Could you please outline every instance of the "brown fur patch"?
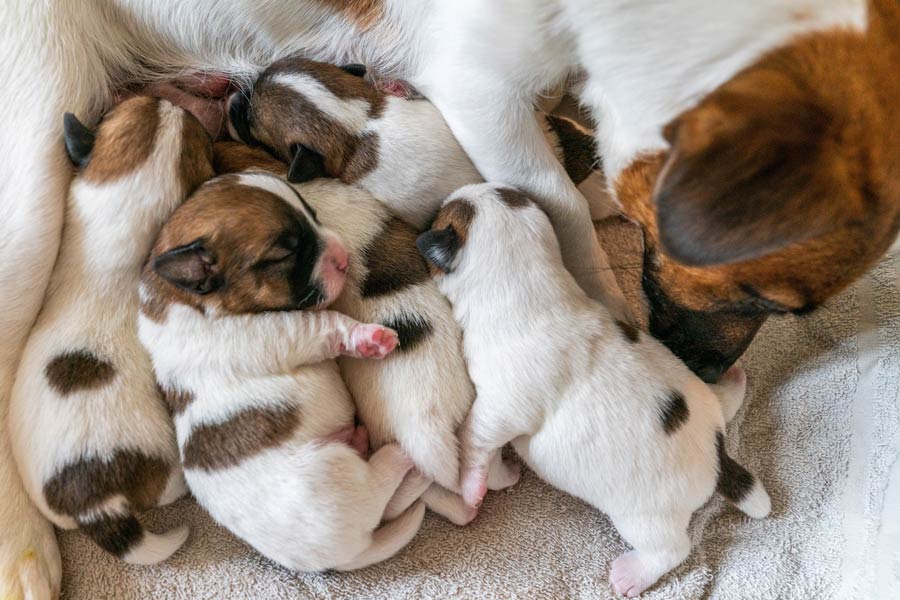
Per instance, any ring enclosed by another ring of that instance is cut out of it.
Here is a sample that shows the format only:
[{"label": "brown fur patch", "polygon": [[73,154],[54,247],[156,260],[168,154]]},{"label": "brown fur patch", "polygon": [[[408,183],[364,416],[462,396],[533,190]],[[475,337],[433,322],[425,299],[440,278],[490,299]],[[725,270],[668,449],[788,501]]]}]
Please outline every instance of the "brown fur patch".
[{"label": "brown fur patch", "polygon": [[562,155],[564,168],[573,182],[577,185],[589,177],[591,173],[601,168],[594,138],[590,131],[583,128],[573,121],[566,118],[548,114],[545,119],[559,141],[559,149]]},{"label": "brown fur patch", "polygon": [[522,192],[516,189],[503,187],[497,189],[500,198],[509,208],[516,209],[525,207],[531,204],[532,202],[528,196]]},{"label": "brown fur patch", "polygon": [[213,153],[211,141],[201,123],[190,113],[185,112],[182,132],[182,144],[180,164],[180,175],[183,193],[188,196],[200,185],[214,176],[212,163],[213,159]]},{"label": "brown fur patch", "polygon": [[371,27],[384,17],[384,0],[317,0],[320,4],[338,12],[352,22],[363,31],[370,29]]},{"label": "brown fur patch", "polygon": [[136,517],[132,515],[122,516],[114,516],[104,515],[98,518],[79,524],[80,529],[106,551],[120,558],[124,556],[140,543],[144,536],[144,531]]},{"label": "brown fur patch", "polygon": [[97,458],[81,459],[67,465],[45,483],[43,493],[49,507],[56,512],[74,517],[88,513],[113,496],[120,495],[125,497],[132,510],[143,511],[155,507],[166,486],[169,475],[169,465],[162,459],[146,455],[138,450],[120,449],[108,460]]},{"label": "brown fur patch", "polygon": [[147,97],[134,97],[123,102],[109,113],[102,121],[97,131],[95,144],[89,161],[82,175],[86,181],[97,184],[101,184],[121,177],[133,171],[142,165],[154,150],[154,142],[159,124],[159,99]]},{"label": "brown fur patch", "polygon": [[217,175],[242,172],[252,168],[266,171],[285,178],[288,170],[287,164],[275,158],[263,149],[259,147],[251,147],[239,142],[231,141],[222,141],[213,143],[213,161],[214,169]]},{"label": "brown fur patch", "polygon": [[689,419],[690,413],[684,396],[680,391],[673,390],[667,396],[661,404],[659,416],[664,431],[668,436],[673,434]]},{"label": "brown fur patch", "polygon": [[638,342],[640,338],[640,329],[633,324],[616,319],[615,324],[627,341],[634,343]]},{"label": "brown fur patch", "polygon": [[429,278],[425,262],[416,248],[417,231],[398,218],[391,218],[386,223],[379,235],[362,251],[361,255],[367,268],[368,272],[361,284],[361,297],[375,297],[396,292],[418,284]]},{"label": "brown fur patch", "polygon": [[343,182],[350,184],[357,181],[376,168],[378,164],[379,152],[379,136],[372,132],[361,137],[356,145],[355,150],[349,157],[343,169],[340,173],[340,177]]},{"label": "brown fur patch", "polygon": [[115,375],[115,369],[112,364],[86,349],[76,349],[56,356],[50,360],[45,368],[45,375],[50,386],[62,395],[98,388],[108,383]]},{"label": "brown fur patch", "polygon": [[229,468],[261,452],[278,446],[288,439],[300,423],[301,417],[299,409],[286,407],[271,407],[269,408],[251,408],[239,412],[221,424],[197,426],[191,433],[183,448],[183,464],[186,469],[199,469],[207,471]]},{"label": "brown fur patch", "polygon": [[160,392],[172,416],[177,416],[184,412],[187,408],[195,399],[195,395],[189,390],[178,388],[174,388],[166,386],[159,386]]}]

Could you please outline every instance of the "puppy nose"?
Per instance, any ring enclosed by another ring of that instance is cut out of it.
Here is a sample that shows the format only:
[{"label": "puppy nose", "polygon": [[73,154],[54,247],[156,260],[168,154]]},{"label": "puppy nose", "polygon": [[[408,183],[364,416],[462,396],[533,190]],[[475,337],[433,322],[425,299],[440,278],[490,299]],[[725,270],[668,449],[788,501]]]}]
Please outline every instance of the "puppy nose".
[{"label": "puppy nose", "polygon": [[346,273],[349,265],[349,255],[340,243],[332,242],[329,245],[329,258],[331,263],[338,272]]}]

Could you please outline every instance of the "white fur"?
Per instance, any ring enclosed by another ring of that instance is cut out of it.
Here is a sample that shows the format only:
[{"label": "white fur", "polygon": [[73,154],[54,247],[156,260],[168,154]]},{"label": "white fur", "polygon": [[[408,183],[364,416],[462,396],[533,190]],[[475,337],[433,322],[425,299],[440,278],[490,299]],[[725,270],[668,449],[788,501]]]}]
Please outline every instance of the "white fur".
[{"label": "white fur", "polygon": [[[51,509],[43,492],[44,484],[69,464],[82,459],[110,459],[116,450],[135,450],[170,464],[170,481],[181,481],[173,428],[158,391],[149,359],[137,340],[138,284],[140,269],[161,224],[185,197],[178,175],[181,156],[181,135],[186,112],[160,101],[158,130],[150,157],[134,171],[118,179],[98,185],[77,177],[71,188],[59,256],[41,312],[26,345],[11,396],[9,423],[13,450],[28,493],[43,514],[60,528],[73,528],[107,514],[124,515],[133,511],[120,495],[82,515],[60,514]],[[62,395],[49,384],[45,371],[50,360],[69,351],[86,350],[114,366],[114,377],[101,387]],[[149,532],[125,559],[134,562],[148,562],[142,551],[155,540]],[[152,553],[157,560],[165,558],[183,543],[187,531],[173,544]]]},{"label": "white fur", "polygon": [[[58,248],[69,171],[60,144],[60,115],[67,109],[87,118],[96,117],[109,101],[113,86],[129,80],[148,80],[196,70],[223,71],[248,79],[275,58],[294,53],[334,63],[363,62],[388,77],[407,78],[436,104],[482,175],[522,187],[556,212],[566,246],[567,262],[584,286],[591,286],[591,270],[604,267],[594,243],[579,200],[529,121],[532,97],[564,75],[578,60],[578,37],[586,47],[587,37],[567,32],[601,24],[597,39],[612,34],[611,51],[594,58],[621,61],[619,77],[629,77],[628,92],[616,93],[617,81],[597,83],[585,97],[601,125],[597,139],[610,169],[620,169],[637,146],[653,149],[659,142],[657,129],[645,143],[634,139],[636,128],[657,127],[687,99],[682,90],[718,57],[735,53],[741,60],[720,60],[716,75],[705,79],[704,87],[728,77],[760,53],[792,36],[830,24],[861,28],[866,20],[864,0],[773,0],[743,3],[693,0],[693,10],[678,10],[684,4],[659,1],[640,4],[639,15],[620,21],[619,12],[638,12],[626,3],[605,0],[590,4],[591,21],[577,20],[578,0],[547,2],[528,0],[387,1],[386,18],[364,31],[315,0],[279,0],[263,3],[246,0],[119,0],[115,3],[37,3],[32,0],[7,0],[0,23],[0,68],[6,84],[0,102],[2,114],[15,115],[17,135],[0,135],[0,305],[7,307],[0,315],[0,407],[7,403],[14,373],[27,333],[37,315]],[[6,444],[0,443],[0,482],[7,491],[0,505],[0,593],[19,593],[19,558],[33,548],[43,577],[30,578],[26,590],[59,588],[58,555],[46,524],[35,517],[16,478]],[[789,29],[782,26],[794,8],[807,8],[814,18]],[[660,70],[690,62],[696,69],[681,69],[678,81]],[[671,96],[673,107],[656,109]],[[715,10],[715,27],[705,15]],[[629,132],[617,138],[620,124]]]},{"label": "white fur", "polygon": [[[347,285],[333,308],[360,321],[382,323],[401,317],[418,317],[430,324],[433,333],[418,346],[406,353],[402,347],[380,362],[344,357],[338,359],[342,374],[356,403],[360,419],[367,428],[373,450],[396,440],[421,472],[448,490],[458,490],[459,464],[457,431],[476,396],[462,356],[461,333],[453,317],[449,304],[430,279],[408,288],[388,294],[366,298],[360,296],[361,285],[367,273],[364,250],[382,231],[390,216],[386,208],[365,191],[336,181],[320,179],[295,187],[317,212],[320,220],[338,233],[344,241],[351,256]],[[474,517],[475,511],[465,506],[459,496],[431,489],[424,498],[427,505],[457,524],[465,524]],[[420,489],[419,494],[411,493],[406,502],[398,500],[391,505],[394,514],[426,490]]]},{"label": "white fur", "polygon": [[[425,505],[418,504],[378,530],[385,507],[412,464],[396,444],[384,446],[366,462],[348,444],[326,438],[353,426],[354,406],[333,359],[342,354],[354,354],[359,341],[373,328],[332,310],[275,312],[241,315],[216,314],[173,303],[161,324],[140,315],[139,338],[150,352],[160,385],[190,392],[195,398],[174,420],[181,453],[198,427],[219,425],[246,409],[284,408],[300,412],[299,424],[284,442],[243,459],[235,465],[212,469],[185,468],[185,476],[195,498],[215,519],[266,556],[288,568],[305,571],[360,568],[388,558],[405,546],[419,529]],[[268,174],[241,174],[240,184],[263,188],[278,195],[309,220],[308,212],[287,186]],[[310,221],[319,236],[330,238],[335,234]]]},{"label": "white fur", "polygon": [[[463,327],[466,362],[478,393],[463,433],[463,493],[467,500],[480,500],[485,469],[501,447],[510,441],[529,466],[545,480],[608,513],[621,534],[637,551],[614,565],[610,578],[618,592],[636,595],[686,558],[691,546],[686,530],[692,512],[708,500],[716,486],[719,469],[715,433],[724,431],[723,411],[717,396],[663,345],[644,333],[633,343],[620,332],[606,309],[586,296],[562,265],[558,244],[546,216],[534,205],[513,209],[504,204],[492,185],[463,187],[447,200],[465,199],[475,206],[475,216],[449,273],[436,276],[440,288],[451,300],[456,318]],[[663,428],[660,412],[672,391],[684,394],[689,417],[668,435]],[[768,498],[760,485],[740,505],[750,504],[752,516],[768,515]],[[730,403],[739,402],[745,388],[742,377],[716,389]]]}]

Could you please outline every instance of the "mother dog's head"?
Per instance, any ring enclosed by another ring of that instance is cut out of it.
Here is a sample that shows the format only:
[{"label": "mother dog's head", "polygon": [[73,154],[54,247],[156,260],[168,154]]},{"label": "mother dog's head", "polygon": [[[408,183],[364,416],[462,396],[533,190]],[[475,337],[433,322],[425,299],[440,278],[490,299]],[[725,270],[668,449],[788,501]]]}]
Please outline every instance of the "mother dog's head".
[{"label": "mother dog's head", "polygon": [[615,184],[624,208],[645,227],[644,289],[651,306],[651,330],[706,380],[715,380],[745,349],[768,314],[806,314],[854,281],[886,251],[900,230],[900,42],[900,5],[880,3],[879,13],[870,15],[870,29],[864,33],[831,31],[808,36],[770,54],[736,76],[665,127],[664,136],[671,146],[668,152],[640,157],[617,177]]}]

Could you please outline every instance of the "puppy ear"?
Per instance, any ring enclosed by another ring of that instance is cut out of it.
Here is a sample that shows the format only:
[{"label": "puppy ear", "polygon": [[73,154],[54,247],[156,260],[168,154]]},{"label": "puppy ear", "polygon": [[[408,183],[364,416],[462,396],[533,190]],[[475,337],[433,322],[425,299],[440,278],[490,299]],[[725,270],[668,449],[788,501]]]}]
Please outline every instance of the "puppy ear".
[{"label": "puppy ear", "polygon": [[202,240],[196,240],[190,244],[176,248],[158,256],[153,260],[152,267],[155,273],[164,279],[183,289],[196,294],[207,294],[221,287],[222,282],[219,276],[215,258],[205,247]]},{"label": "puppy ear", "polygon": [[367,67],[365,65],[357,63],[352,63],[340,67],[342,70],[350,74],[358,77],[362,77],[366,75],[367,71]]},{"label": "puppy ear", "polygon": [[82,123],[79,120],[73,113],[65,113],[64,118],[64,138],[66,150],[70,160],[77,168],[84,168],[89,161],[95,142],[95,136],[93,132]]},{"label": "puppy ear", "polygon": [[249,100],[248,96],[249,92],[239,91],[233,94],[228,102],[228,128],[230,136],[237,141],[250,145],[254,142],[250,133],[249,112]]},{"label": "puppy ear", "polygon": [[424,259],[445,273],[451,273],[460,245],[459,237],[451,225],[443,229],[427,231],[419,235],[416,241],[416,245]]},{"label": "puppy ear", "polygon": [[698,107],[683,114],[665,128],[664,135],[672,147],[654,191],[662,249],[686,265],[712,265],[756,258],[796,242],[803,241],[830,231],[844,220],[851,201],[841,194],[847,183],[839,178],[847,172],[835,143],[835,120],[787,75],[771,70],[743,74],[716,91]]},{"label": "puppy ear", "polygon": [[304,183],[316,178],[329,176],[324,161],[324,156],[305,146],[298,143],[291,147],[294,157],[290,166],[287,178],[290,183]]}]

